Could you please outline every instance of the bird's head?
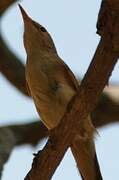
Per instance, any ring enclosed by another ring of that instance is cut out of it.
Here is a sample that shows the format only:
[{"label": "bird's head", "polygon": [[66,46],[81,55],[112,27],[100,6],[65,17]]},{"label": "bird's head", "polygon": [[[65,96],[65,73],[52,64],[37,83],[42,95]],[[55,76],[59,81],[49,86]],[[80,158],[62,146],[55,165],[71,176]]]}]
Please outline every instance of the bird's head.
[{"label": "bird's head", "polygon": [[31,52],[32,52],[32,50],[36,48],[37,50],[42,52],[43,51],[53,52],[56,53],[56,49],[53,41],[50,35],[46,29],[41,25],[30,18],[25,11],[21,5],[19,5],[19,9],[20,8],[23,19],[24,25],[24,44],[27,54]]}]

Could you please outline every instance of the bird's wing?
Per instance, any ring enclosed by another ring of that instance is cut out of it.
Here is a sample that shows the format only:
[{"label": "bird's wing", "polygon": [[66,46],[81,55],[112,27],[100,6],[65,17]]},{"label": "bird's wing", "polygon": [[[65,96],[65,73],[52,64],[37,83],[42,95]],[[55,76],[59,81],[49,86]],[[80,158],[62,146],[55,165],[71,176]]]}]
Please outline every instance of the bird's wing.
[{"label": "bird's wing", "polygon": [[66,77],[68,82],[71,87],[73,87],[73,88],[76,92],[79,88],[79,84],[75,76],[68,66],[66,65],[64,61],[60,59],[59,62],[62,67],[63,68],[61,68],[63,72],[60,73],[64,73],[62,74],[66,76],[64,77]]}]

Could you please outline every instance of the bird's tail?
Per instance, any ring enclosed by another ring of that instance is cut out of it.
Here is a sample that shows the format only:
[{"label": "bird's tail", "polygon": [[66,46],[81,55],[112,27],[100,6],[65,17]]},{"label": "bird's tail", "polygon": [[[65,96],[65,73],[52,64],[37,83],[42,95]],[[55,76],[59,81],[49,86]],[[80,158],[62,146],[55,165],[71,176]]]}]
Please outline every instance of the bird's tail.
[{"label": "bird's tail", "polygon": [[81,176],[83,180],[103,180],[100,170],[95,149],[95,147],[93,139],[85,138],[87,139],[82,139],[79,137],[80,138],[76,138],[71,146],[71,149],[74,157],[77,163],[78,168],[80,172]]}]

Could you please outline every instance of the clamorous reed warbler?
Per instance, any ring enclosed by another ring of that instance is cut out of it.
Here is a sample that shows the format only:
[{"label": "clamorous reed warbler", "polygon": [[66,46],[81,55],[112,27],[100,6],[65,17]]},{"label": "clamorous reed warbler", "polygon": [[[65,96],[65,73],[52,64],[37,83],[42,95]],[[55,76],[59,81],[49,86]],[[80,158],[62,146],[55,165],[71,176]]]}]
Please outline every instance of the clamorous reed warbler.
[{"label": "clamorous reed warbler", "polygon": [[[24,25],[24,46],[26,50],[27,55],[26,72],[26,79],[30,92],[35,104],[37,110],[42,119],[43,122],[48,129],[52,129],[57,126],[64,114],[66,110],[68,104],[71,99],[76,93],[79,87],[78,81],[77,80],[72,72],[69,68],[59,56],[57,52],[53,41],[50,35],[46,29],[42,26],[36,22],[31,19],[26,13],[23,8],[19,5],[23,17]],[[74,146],[72,151],[75,155],[75,151],[79,153],[80,161],[78,165],[80,168],[81,175],[84,180],[102,180],[97,159],[95,149],[93,137],[94,129],[89,116],[86,120],[81,123],[81,129],[79,129],[79,133],[74,140],[78,144],[76,147]],[[83,130],[83,135],[81,134]]]}]

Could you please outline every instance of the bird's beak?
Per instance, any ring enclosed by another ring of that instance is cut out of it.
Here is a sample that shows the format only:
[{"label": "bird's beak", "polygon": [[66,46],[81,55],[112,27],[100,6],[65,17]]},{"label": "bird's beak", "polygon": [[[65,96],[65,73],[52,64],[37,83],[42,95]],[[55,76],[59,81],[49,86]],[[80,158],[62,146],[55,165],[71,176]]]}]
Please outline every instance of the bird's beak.
[{"label": "bird's beak", "polygon": [[24,23],[30,22],[31,20],[31,19],[27,14],[21,5],[19,3],[19,7],[23,18]]}]

